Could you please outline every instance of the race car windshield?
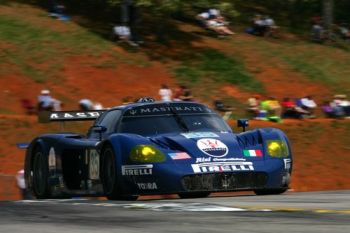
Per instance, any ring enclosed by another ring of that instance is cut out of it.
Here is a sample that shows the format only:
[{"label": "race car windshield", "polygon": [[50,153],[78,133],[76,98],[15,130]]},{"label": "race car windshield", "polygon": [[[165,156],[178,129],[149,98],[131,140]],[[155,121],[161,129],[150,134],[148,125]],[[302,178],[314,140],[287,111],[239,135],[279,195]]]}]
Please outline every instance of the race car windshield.
[{"label": "race car windshield", "polygon": [[[160,134],[173,133],[181,133],[190,131],[193,132],[230,132],[230,129],[222,119],[218,116],[214,114],[184,114],[180,115],[162,115],[154,116],[132,117],[124,117],[121,123],[119,132],[123,133],[127,133],[138,134],[144,136],[148,136]],[[182,119],[179,122],[179,116]]]}]

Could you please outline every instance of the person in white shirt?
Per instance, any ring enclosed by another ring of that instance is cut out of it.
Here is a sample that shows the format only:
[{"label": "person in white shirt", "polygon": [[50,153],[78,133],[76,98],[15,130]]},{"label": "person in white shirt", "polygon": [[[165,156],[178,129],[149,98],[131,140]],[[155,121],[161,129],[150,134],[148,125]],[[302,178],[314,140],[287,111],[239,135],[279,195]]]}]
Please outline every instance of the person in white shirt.
[{"label": "person in white shirt", "polygon": [[171,101],[172,97],[172,92],[167,85],[163,84],[162,83],[161,88],[159,91],[159,94],[161,98],[162,101]]}]

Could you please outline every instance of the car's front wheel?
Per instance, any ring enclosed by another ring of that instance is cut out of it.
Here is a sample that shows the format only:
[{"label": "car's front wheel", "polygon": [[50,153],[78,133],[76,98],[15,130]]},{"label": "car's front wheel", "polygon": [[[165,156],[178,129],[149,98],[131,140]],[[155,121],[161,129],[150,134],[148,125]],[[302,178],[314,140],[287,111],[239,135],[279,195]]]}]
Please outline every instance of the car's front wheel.
[{"label": "car's front wheel", "polygon": [[121,195],[120,185],[118,184],[118,180],[117,167],[115,154],[113,149],[111,146],[107,146],[103,149],[102,153],[101,162],[101,180],[102,182],[105,195],[109,200],[135,200],[139,197],[137,196],[125,196]]},{"label": "car's front wheel", "polygon": [[281,194],[287,191],[288,188],[277,188],[275,189],[264,189],[254,190],[255,194],[258,195],[276,195]]},{"label": "car's front wheel", "polygon": [[39,147],[35,149],[33,158],[32,173],[33,175],[32,180],[32,184],[33,192],[36,198],[41,199],[49,198],[50,196],[50,189],[48,179],[49,177],[48,160],[47,156],[44,153],[40,147]]}]

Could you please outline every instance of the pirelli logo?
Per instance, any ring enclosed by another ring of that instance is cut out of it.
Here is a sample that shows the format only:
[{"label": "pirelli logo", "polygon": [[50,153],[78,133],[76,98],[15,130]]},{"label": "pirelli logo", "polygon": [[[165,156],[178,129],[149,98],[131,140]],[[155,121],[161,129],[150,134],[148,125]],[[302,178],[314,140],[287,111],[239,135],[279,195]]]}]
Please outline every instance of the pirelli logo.
[{"label": "pirelli logo", "polygon": [[122,166],[122,175],[125,176],[135,176],[152,175],[153,173],[153,165],[151,164],[147,164],[143,165],[126,165]]},{"label": "pirelli logo", "polygon": [[191,165],[194,172],[195,173],[215,173],[226,172],[245,171],[254,171],[254,167],[252,162],[228,162],[224,163],[209,163],[193,164]]}]

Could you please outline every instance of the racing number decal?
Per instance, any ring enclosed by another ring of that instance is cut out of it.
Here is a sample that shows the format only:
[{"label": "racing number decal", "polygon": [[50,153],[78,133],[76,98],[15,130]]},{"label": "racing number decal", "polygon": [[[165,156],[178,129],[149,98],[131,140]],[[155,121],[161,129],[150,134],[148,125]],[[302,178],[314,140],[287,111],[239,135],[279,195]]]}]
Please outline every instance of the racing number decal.
[{"label": "racing number decal", "polygon": [[98,152],[94,149],[92,149],[88,151],[89,155],[89,175],[90,179],[95,180],[99,179],[99,156]]}]

